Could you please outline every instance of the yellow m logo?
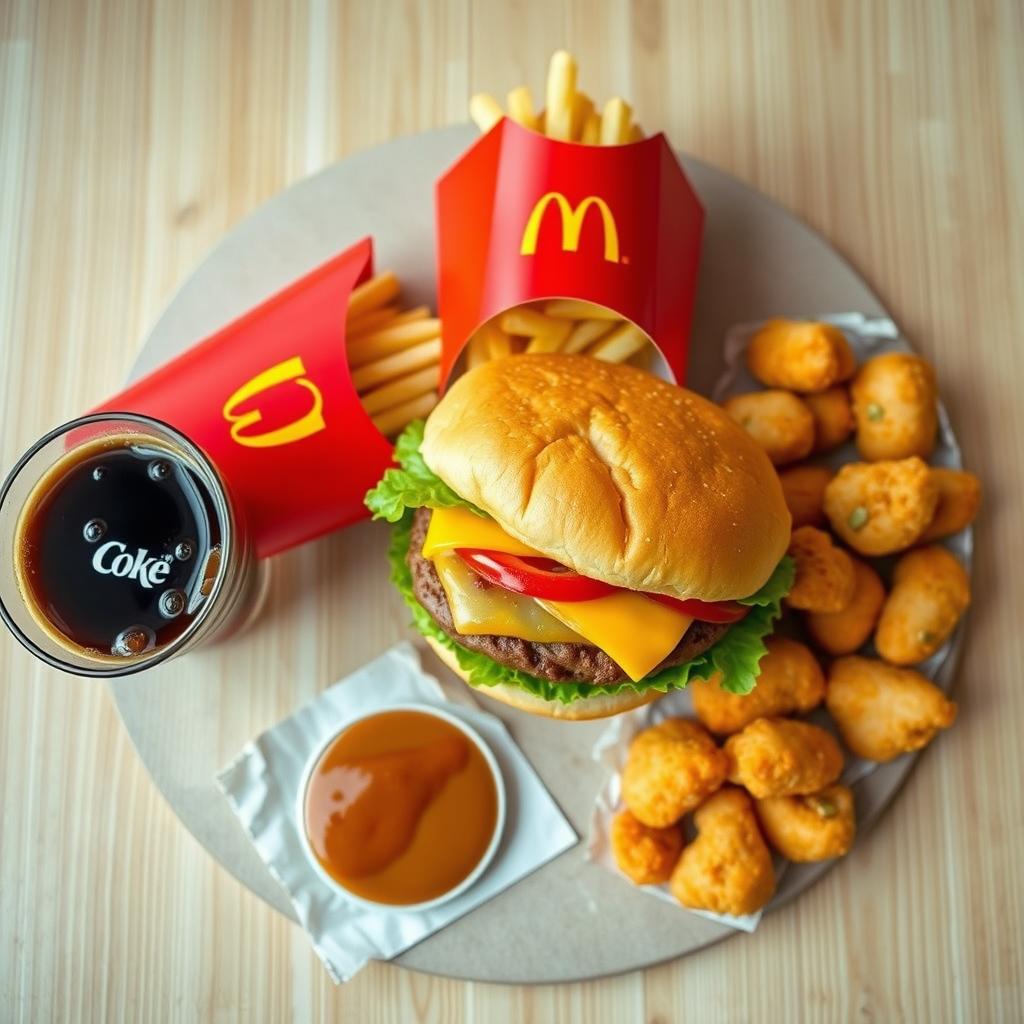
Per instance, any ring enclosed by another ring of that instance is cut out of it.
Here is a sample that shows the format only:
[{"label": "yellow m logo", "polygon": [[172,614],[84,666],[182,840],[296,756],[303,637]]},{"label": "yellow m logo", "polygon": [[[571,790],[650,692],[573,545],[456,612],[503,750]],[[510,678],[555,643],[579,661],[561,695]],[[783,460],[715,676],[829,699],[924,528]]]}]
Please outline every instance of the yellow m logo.
[{"label": "yellow m logo", "polygon": [[[223,409],[223,416],[231,425],[230,433],[233,440],[243,446],[261,448],[280,446],[302,440],[324,429],[326,425],[323,415],[323,396],[318,386],[304,376],[306,372],[301,357],[294,357],[280,363],[257,375],[244,384],[228,399]],[[308,412],[297,420],[283,427],[261,433],[242,435],[242,431],[262,420],[262,413],[258,408],[241,414],[235,411],[237,407],[260,393],[287,382],[292,382],[308,391],[312,397],[312,403]]]},{"label": "yellow m logo", "polygon": [[619,263],[619,242],[615,220],[605,200],[597,196],[589,196],[583,199],[574,210],[564,194],[552,191],[542,196],[534,206],[524,229],[520,251],[520,255],[532,255],[536,253],[538,237],[543,218],[549,204],[553,202],[557,205],[562,224],[562,249],[571,252],[578,251],[580,236],[585,218],[591,207],[596,207],[600,214],[604,232],[604,260]]}]

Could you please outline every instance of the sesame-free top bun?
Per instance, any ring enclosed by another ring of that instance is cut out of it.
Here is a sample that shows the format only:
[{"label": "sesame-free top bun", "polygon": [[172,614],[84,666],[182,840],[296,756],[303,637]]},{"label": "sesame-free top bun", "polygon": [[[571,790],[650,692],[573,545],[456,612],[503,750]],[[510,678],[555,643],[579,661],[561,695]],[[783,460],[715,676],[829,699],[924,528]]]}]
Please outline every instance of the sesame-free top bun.
[{"label": "sesame-free top bun", "polygon": [[764,584],[789,546],[791,521],[775,469],[751,437],[715,404],[638,369],[574,355],[536,354],[494,360],[469,371],[454,383],[428,418],[421,452],[429,468],[462,497],[486,511],[510,535],[584,575],[623,587],[709,601],[749,597]]}]

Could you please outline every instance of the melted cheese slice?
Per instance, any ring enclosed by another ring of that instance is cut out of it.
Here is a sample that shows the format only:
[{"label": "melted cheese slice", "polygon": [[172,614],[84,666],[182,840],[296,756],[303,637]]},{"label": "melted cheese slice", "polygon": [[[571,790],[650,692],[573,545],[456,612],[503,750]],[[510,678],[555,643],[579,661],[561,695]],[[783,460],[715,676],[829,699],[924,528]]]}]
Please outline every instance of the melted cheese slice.
[{"label": "melted cheese slice", "polygon": [[458,547],[491,550],[524,556],[539,556],[541,553],[517,541],[506,533],[493,519],[482,517],[463,507],[435,509],[432,513],[422,551],[423,557],[433,559],[438,552]]},{"label": "melted cheese slice", "polygon": [[453,551],[443,551],[434,556],[434,565],[446,595],[456,630],[465,635],[493,635],[517,637],[538,642],[561,642],[584,643],[586,639],[532,598],[517,594],[485,582]]},{"label": "melted cheese slice", "polygon": [[433,510],[422,555],[433,560],[448,598],[456,630],[467,635],[491,634],[516,637],[537,642],[588,642],[602,649],[634,682],[646,676],[676,647],[694,618],[636,592],[625,591],[588,601],[573,602],[540,600],[517,595],[496,586],[480,586],[479,578],[452,549],[459,547],[474,547],[521,555],[540,554],[508,536],[493,520],[482,518],[463,508]]}]

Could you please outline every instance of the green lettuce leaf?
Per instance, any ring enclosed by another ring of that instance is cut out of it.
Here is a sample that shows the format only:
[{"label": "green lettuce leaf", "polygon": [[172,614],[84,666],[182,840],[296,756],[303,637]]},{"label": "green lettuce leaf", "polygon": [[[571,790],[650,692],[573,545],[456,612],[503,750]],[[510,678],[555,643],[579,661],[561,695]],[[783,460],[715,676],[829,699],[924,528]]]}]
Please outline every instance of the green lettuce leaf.
[{"label": "green lettuce leaf", "polygon": [[374,519],[384,519],[393,524],[401,520],[406,510],[420,507],[441,508],[463,506],[482,516],[486,515],[473,504],[464,500],[429,469],[420,453],[425,421],[419,420],[408,425],[396,441],[395,457],[401,468],[388,469],[379,483],[368,492],[364,500]]}]

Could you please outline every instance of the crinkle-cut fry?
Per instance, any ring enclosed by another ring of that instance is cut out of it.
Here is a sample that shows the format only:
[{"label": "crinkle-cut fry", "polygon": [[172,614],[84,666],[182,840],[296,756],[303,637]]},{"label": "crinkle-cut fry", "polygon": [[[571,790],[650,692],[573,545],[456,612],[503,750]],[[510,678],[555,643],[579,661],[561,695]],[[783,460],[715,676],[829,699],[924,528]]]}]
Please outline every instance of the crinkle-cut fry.
[{"label": "crinkle-cut fry", "polygon": [[362,404],[367,413],[375,415],[412,400],[437,389],[439,368],[431,365],[364,393],[361,397]]},{"label": "crinkle-cut fry", "polygon": [[571,322],[560,318],[551,317],[535,309],[524,307],[517,307],[502,314],[498,321],[501,329],[512,335],[525,336],[531,338],[540,335],[547,335],[555,333],[563,329],[562,324],[571,329]]},{"label": "crinkle-cut fry", "polygon": [[355,318],[349,317],[346,322],[346,335],[350,339],[360,334],[375,330],[394,321],[398,314],[397,307],[393,305],[388,305],[377,309],[371,310]]},{"label": "crinkle-cut fry", "polygon": [[559,50],[553,54],[550,61],[546,89],[546,133],[549,137],[562,140],[571,140],[573,98],[576,92],[577,65],[574,59],[567,51]]},{"label": "crinkle-cut fry", "polygon": [[632,110],[629,104],[620,97],[614,97],[607,101],[603,110],[601,122],[601,136],[600,141],[602,145],[619,145],[629,141]]},{"label": "crinkle-cut fry", "polygon": [[571,116],[571,139],[575,141],[581,140],[583,132],[587,119],[595,110],[594,102],[589,96],[581,92],[576,92],[573,98]]},{"label": "crinkle-cut fry", "polygon": [[599,145],[601,134],[601,116],[596,111],[592,111],[587,117],[584,122],[580,137],[580,142],[589,145]]},{"label": "crinkle-cut fry", "polygon": [[366,390],[408,373],[439,362],[441,353],[441,338],[434,338],[358,368],[352,374],[352,381],[357,391]]},{"label": "crinkle-cut fry", "polygon": [[601,360],[611,362],[623,362],[635,353],[640,351],[648,342],[647,336],[637,327],[630,323],[623,323],[604,338],[599,341],[587,350],[587,354]]},{"label": "crinkle-cut fry", "polygon": [[470,115],[482,133],[487,132],[505,115],[499,103],[492,95],[485,93],[478,93],[471,98],[469,106]]},{"label": "crinkle-cut fry", "polygon": [[527,86],[523,85],[512,90],[507,94],[507,106],[510,118],[528,129],[539,130],[538,117],[534,112],[531,92]]},{"label": "crinkle-cut fry", "polygon": [[375,309],[388,303],[398,295],[400,288],[399,282],[395,274],[390,271],[384,271],[358,286],[351,293],[348,304],[347,317],[351,320],[370,310]]},{"label": "crinkle-cut fry", "polygon": [[436,318],[426,318],[396,325],[389,325],[377,331],[354,339],[348,346],[348,358],[350,366],[359,367],[424,341],[439,337],[441,328],[440,320]]},{"label": "crinkle-cut fry", "polygon": [[567,338],[561,350],[568,354],[575,354],[581,352],[613,329],[617,321],[602,319],[590,319],[588,320],[581,320],[576,323]]},{"label": "crinkle-cut fry", "polygon": [[620,320],[622,316],[614,311],[602,306],[582,300],[572,299],[553,299],[545,302],[542,308],[544,313],[552,317],[561,317],[577,320],[601,319],[606,320]]},{"label": "crinkle-cut fry", "polygon": [[394,407],[379,415],[372,418],[375,426],[384,436],[393,436],[414,420],[426,417],[438,402],[438,391],[432,391],[426,394]]}]

